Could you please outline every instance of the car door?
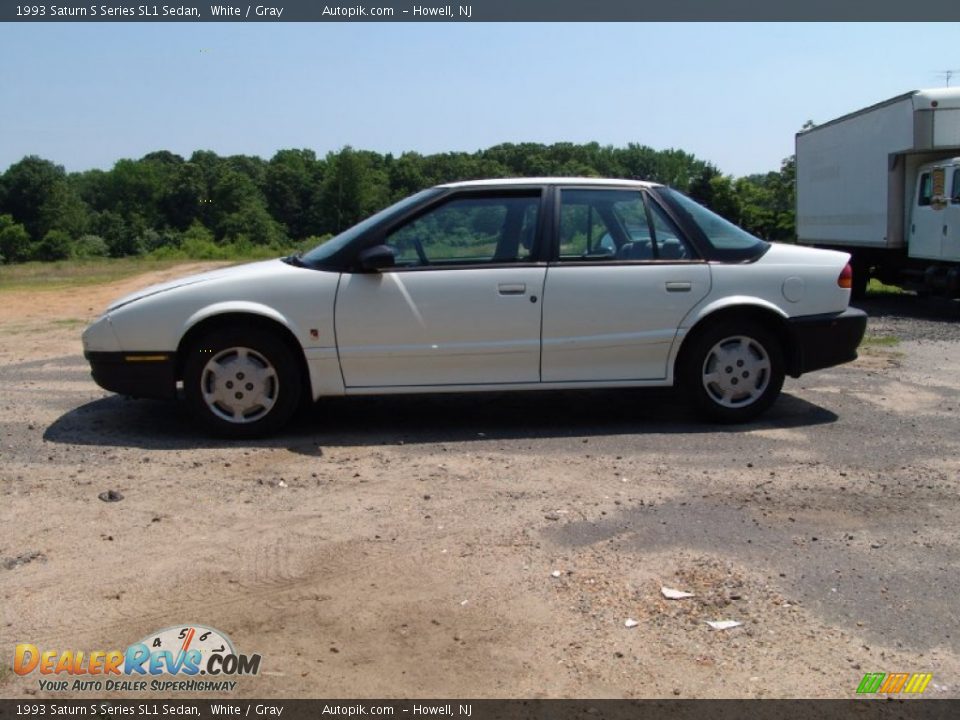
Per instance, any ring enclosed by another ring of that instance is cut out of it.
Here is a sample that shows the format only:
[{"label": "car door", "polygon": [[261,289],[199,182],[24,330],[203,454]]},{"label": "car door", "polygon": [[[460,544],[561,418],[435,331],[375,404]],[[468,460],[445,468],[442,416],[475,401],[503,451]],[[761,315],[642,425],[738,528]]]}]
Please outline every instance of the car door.
[{"label": "car door", "polygon": [[337,344],[346,389],[526,383],[539,382],[541,303],[546,265],[535,262],[541,215],[541,189],[497,192],[464,192],[444,198],[413,219],[387,233],[385,243],[393,249],[397,266],[378,272],[343,273],[339,284],[335,313]]},{"label": "car door", "polygon": [[542,363],[543,382],[654,380],[667,378],[667,364],[680,322],[710,289],[710,267],[699,259],[664,211],[639,189],[571,188],[559,192],[558,244],[555,261],[549,264],[544,291]]},{"label": "car door", "polygon": [[944,236],[942,248],[943,259],[955,262],[960,262],[960,167],[954,166],[950,169],[950,180],[949,199],[944,211]]},{"label": "car door", "polygon": [[913,204],[909,238],[909,256],[918,258],[940,259],[942,255],[944,208],[944,187],[945,173],[942,167],[923,171],[918,180]]}]

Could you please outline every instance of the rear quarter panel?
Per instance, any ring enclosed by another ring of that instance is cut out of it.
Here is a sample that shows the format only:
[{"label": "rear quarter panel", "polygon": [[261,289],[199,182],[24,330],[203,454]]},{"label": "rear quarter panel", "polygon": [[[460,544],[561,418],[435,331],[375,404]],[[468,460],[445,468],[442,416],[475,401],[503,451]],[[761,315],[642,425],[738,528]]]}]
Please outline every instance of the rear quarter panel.
[{"label": "rear quarter panel", "polygon": [[712,284],[710,292],[684,321],[684,327],[689,328],[702,318],[719,309],[739,305],[753,305],[775,312],[784,318],[840,312],[848,308],[851,290],[839,287],[837,279],[850,258],[846,253],[774,243],[766,254],[755,262],[741,264],[711,263]]}]

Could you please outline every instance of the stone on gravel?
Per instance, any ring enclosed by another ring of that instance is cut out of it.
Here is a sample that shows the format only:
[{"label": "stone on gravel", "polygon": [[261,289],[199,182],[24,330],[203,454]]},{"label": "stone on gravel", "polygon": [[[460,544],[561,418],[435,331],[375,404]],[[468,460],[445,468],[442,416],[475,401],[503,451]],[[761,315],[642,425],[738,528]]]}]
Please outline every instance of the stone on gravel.
[{"label": "stone on gravel", "polygon": [[661,588],[661,594],[668,599],[682,599],[694,597],[694,593],[679,590],[663,586]]},{"label": "stone on gravel", "polygon": [[36,560],[46,560],[46,556],[41,551],[33,551],[28,553],[24,553],[12,558],[8,558],[3,561],[3,566],[8,570],[12,570],[17,567],[30,563]]},{"label": "stone on gravel", "polygon": [[741,622],[733,620],[722,620],[718,621],[705,621],[712,628],[716,630],[723,630],[730,629],[741,626]]}]

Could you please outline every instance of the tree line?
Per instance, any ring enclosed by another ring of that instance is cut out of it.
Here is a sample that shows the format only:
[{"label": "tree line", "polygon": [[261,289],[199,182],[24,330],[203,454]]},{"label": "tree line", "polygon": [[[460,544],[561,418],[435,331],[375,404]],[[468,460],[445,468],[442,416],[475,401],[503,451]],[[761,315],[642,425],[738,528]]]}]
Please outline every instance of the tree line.
[{"label": "tree line", "polygon": [[586,176],[642,179],[665,183],[685,193],[764,239],[787,241],[794,239],[794,159],[784,159],[780,170],[736,179],[721,173],[715,166],[680,150],[656,150],[636,143],[621,147],[581,144],[507,143],[473,153],[457,152],[426,155],[410,152],[397,156],[347,147],[320,158],[310,149],[288,149],[277,152],[269,161],[246,155],[221,156],[209,151],[196,151],[188,158],[166,151],[153,152],[141,158],[119,160],[112,169],[67,173],[60,164],[31,155],[10,166],[0,177],[0,261],[7,263],[60,260],[75,257],[118,257],[147,254],[157,257],[216,257],[275,254],[313,245],[399,199],[429,186],[459,180],[526,176]]}]

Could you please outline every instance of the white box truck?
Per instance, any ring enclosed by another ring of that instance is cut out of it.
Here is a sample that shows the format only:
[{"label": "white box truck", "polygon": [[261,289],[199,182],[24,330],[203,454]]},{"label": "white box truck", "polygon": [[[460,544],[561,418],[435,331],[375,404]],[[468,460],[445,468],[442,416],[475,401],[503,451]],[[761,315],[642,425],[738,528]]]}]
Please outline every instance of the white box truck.
[{"label": "white box truck", "polygon": [[854,295],[862,295],[871,275],[885,282],[928,292],[960,297],[960,87],[912,91],[796,134],[796,174],[797,229],[798,243],[846,251],[852,255]]}]

